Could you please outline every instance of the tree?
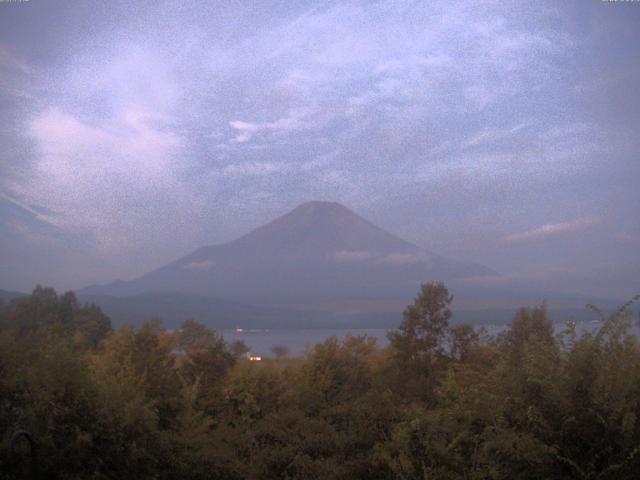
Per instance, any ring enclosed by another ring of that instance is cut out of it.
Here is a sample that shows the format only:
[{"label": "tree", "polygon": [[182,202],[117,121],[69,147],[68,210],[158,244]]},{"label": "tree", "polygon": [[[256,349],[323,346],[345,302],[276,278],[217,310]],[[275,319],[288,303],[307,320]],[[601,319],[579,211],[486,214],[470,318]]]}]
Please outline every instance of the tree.
[{"label": "tree", "polygon": [[215,335],[210,329],[203,324],[191,319],[189,319],[182,322],[177,332],[178,345],[182,350],[187,351],[194,348],[204,347],[216,340]]},{"label": "tree", "polygon": [[474,348],[478,347],[479,341],[479,334],[477,333],[472,325],[463,324],[452,327],[449,332],[450,348],[450,357],[454,360],[464,362],[468,360]]},{"label": "tree", "polygon": [[545,305],[533,308],[520,308],[516,313],[510,325],[508,330],[501,335],[502,345],[504,349],[508,352],[512,360],[519,360],[523,355],[527,348],[535,344],[540,345],[553,346],[555,341],[552,322],[548,319]]},{"label": "tree", "polygon": [[415,395],[420,398],[427,399],[433,393],[436,370],[440,368],[445,356],[444,345],[444,340],[447,334],[448,322],[452,315],[449,307],[453,299],[445,285],[440,282],[430,282],[422,285],[420,292],[413,304],[408,306],[403,314],[403,320],[398,331],[391,332],[388,336],[391,346],[393,362],[397,368],[396,377],[399,386],[407,393]]},{"label": "tree", "polygon": [[271,352],[279,359],[288,356],[289,352],[289,348],[284,345],[276,345],[271,348]]},{"label": "tree", "polygon": [[247,353],[251,350],[249,348],[244,341],[240,340],[233,340],[229,346],[229,349],[233,356],[237,358],[243,357]]},{"label": "tree", "polygon": [[179,370],[184,379],[191,384],[198,382],[199,388],[196,397],[199,407],[212,416],[220,410],[222,399],[222,383],[227,371],[233,366],[236,360],[235,354],[231,352],[221,335],[202,324],[192,320],[185,320],[178,332],[178,343],[183,352],[179,359]]},{"label": "tree", "polygon": [[80,305],[74,293],[70,291],[59,296],[54,289],[37,286],[30,296],[14,299],[4,308],[0,317],[0,329],[12,332],[16,335],[34,340],[48,341],[48,336],[53,335],[73,338],[75,344],[85,349],[94,347],[112,332],[110,319],[95,305]]}]

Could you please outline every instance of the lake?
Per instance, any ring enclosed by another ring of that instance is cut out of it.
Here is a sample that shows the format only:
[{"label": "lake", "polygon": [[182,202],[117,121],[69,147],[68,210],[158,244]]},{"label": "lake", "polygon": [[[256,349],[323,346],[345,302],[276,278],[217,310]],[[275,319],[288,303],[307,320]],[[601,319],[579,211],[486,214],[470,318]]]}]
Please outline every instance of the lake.
[{"label": "lake", "polygon": [[[379,347],[384,347],[388,345],[387,332],[393,329],[385,328],[376,328],[332,329],[246,329],[241,332],[234,330],[223,330],[222,333],[226,341],[231,342],[237,340],[241,340],[249,347],[252,354],[263,356],[272,356],[271,348],[277,345],[281,345],[287,347],[291,356],[295,356],[303,354],[306,348],[312,348],[316,344],[324,342],[327,338],[335,336],[342,340],[348,335],[357,336],[366,335],[375,338]],[[501,332],[506,328],[506,324],[489,324],[476,327],[485,329],[488,334],[495,335]],[[577,332],[596,330],[602,324],[589,322],[577,322]],[[554,323],[556,333],[565,329],[564,323]],[[636,335],[640,333],[635,326],[634,331]]]},{"label": "lake", "polygon": [[224,330],[222,334],[227,342],[241,340],[249,347],[252,354],[263,356],[272,356],[271,348],[277,345],[282,345],[288,348],[291,356],[301,355],[307,347],[311,348],[315,345],[324,342],[328,337],[336,336],[340,339],[344,339],[347,335],[358,336],[366,335],[376,338],[378,346],[383,347],[389,344],[386,335],[388,329],[380,328],[371,328],[367,329],[277,329],[267,330],[251,329],[240,332],[233,330]]}]

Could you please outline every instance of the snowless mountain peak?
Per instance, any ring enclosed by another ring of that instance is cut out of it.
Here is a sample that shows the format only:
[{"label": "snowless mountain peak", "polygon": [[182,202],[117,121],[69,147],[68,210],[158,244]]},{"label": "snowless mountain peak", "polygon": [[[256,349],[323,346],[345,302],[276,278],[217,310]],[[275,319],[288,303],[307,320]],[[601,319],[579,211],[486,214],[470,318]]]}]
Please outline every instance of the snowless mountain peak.
[{"label": "snowless mountain peak", "polygon": [[245,303],[266,304],[294,304],[304,302],[338,301],[399,295],[405,296],[414,291],[421,282],[429,280],[444,280],[469,276],[492,274],[491,270],[481,265],[445,258],[402,239],[380,228],[339,203],[323,201],[310,201],[228,243],[203,247],[179,259],[129,282],[90,288],[84,293],[116,295],[129,295],[147,292],[169,292],[216,297]]}]

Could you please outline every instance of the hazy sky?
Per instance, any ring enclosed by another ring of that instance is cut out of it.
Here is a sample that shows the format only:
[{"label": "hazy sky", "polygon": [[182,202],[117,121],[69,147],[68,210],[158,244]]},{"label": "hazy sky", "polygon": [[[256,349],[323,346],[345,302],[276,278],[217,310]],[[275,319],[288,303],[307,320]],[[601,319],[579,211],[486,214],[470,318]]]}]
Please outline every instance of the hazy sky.
[{"label": "hazy sky", "polygon": [[314,2],[64,1],[0,2],[0,288],[29,290],[36,282],[66,288],[137,276],[204,245],[228,241],[310,199],[338,201],[391,232],[444,255],[481,262],[504,274],[499,281],[623,298],[640,290],[640,3],[604,3],[599,0],[562,1]]}]

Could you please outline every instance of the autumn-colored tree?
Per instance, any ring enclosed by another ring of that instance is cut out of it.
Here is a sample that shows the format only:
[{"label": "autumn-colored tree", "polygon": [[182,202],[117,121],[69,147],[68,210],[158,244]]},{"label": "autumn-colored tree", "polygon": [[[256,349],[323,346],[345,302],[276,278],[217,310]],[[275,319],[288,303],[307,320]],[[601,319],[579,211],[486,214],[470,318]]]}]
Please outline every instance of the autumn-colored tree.
[{"label": "autumn-colored tree", "polygon": [[277,358],[281,358],[285,357],[289,355],[289,350],[287,346],[283,345],[274,345],[271,349],[271,351],[274,355]]},{"label": "autumn-colored tree", "polygon": [[174,331],[164,330],[158,321],[112,331],[97,307],[79,305],[75,296],[40,287],[31,295],[0,307],[0,480],[16,479],[29,468],[16,456],[8,458],[8,440],[16,430],[28,430],[38,442],[41,478],[57,479],[273,479],[420,479],[635,479],[640,466],[640,350],[627,305],[581,333],[574,323],[557,335],[544,307],[518,310],[501,335],[491,337],[468,325],[449,326],[451,297],[444,284],[424,284],[414,303],[407,308],[400,329],[390,334],[390,346],[381,350],[370,337],[330,338],[300,356],[251,362],[240,357],[220,334],[191,319]]},{"label": "autumn-colored tree", "polygon": [[420,292],[413,304],[409,305],[404,312],[402,322],[397,331],[390,332],[388,336],[390,342],[392,359],[396,367],[394,373],[397,389],[410,398],[416,398],[426,401],[432,401],[438,375],[444,366],[445,354],[445,348],[444,341],[447,334],[448,322],[452,315],[450,307],[453,298],[442,282],[422,284]]}]

